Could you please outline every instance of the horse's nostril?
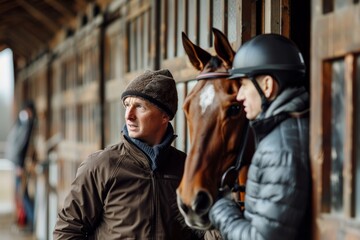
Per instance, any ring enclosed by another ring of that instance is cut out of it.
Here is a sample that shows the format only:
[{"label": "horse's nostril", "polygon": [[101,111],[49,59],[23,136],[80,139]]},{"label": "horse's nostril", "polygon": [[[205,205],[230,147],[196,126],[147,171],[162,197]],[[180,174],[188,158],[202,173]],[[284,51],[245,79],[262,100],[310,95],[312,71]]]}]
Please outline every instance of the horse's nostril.
[{"label": "horse's nostril", "polygon": [[199,191],[196,196],[195,200],[192,206],[193,211],[197,214],[200,215],[202,215],[207,214],[212,204],[212,199],[209,193],[204,191]]},{"label": "horse's nostril", "polygon": [[189,208],[184,204],[179,196],[178,195],[177,200],[178,206],[182,213],[183,212],[185,214],[187,214],[189,210]]}]

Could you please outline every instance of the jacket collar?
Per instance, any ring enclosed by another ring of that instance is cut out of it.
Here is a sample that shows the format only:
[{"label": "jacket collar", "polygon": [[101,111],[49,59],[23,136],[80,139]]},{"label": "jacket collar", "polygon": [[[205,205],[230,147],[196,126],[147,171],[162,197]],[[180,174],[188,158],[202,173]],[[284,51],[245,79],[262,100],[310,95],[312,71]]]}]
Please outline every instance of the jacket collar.
[{"label": "jacket collar", "polygon": [[162,153],[166,151],[177,136],[175,134],[174,136],[174,131],[172,126],[170,122],[167,129],[167,130],[163,139],[161,143],[157,145],[153,146],[150,146],[147,144],[138,139],[129,137],[128,132],[126,125],[124,125],[122,132],[125,138],[136,146],[143,152],[145,153],[150,160],[152,170],[156,170],[161,163],[161,159]]},{"label": "jacket collar", "polygon": [[281,122],[286,119],[289,118],[289,114],[286,113],[282,113],[274,116],[272,116],[266,119],[250,121],[250,125],[254,131],[256,137],[257,143],[260,141],[270,132]]},{"label": "jacket collar", "polygon": [[288,88],[282,91],[277,97],[274,101],[272,101],[269,107],[266,111],[263,117],[264,118],[268,118],[268,117],[277,115],[283,112],[288,112],[286,113],[295,112],[301,112],[309,108],[309,95],[305,88],[303,87],[297,88]]},{"label": "jacket collar", "polygon": [[250,121],[250,125],[254,131],[256,136],[257,142],[259,142],[280,123],[286,119],[292,117],[299,118],[308,116],[309,108],[309,96],[305,88],[301,87],[302,88],[293,88],[285,89],[271,104],[265,113],[259,115],[259,117],[254,120]]}]

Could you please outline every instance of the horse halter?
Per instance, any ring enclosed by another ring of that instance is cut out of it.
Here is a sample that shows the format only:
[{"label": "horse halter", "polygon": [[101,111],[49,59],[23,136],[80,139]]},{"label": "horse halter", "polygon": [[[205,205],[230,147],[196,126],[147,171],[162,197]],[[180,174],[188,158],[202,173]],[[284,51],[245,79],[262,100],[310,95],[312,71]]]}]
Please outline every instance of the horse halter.
[{"label": "horse halter", "polygon": [[210,80],[218,78],[226,78],[230,76],[231,75],[227,72],[209,72],[205,73],[200,73],[196,78],[196,80]]},{"label": "horse halter", "polygon": [[[249,122],[247,122],[245,128],[246,129],[242,132],[241,139],[241,144],[240,151],[235,162],[234,161],[235,164],[231,166],[223,173],[219,189],[219,197],[226,195],[229,191],[233,193],[244,192],[246,188],[245,185],[240,185],[236,180],[239,172],[242,166],[244,153],[248,138],[249,126]],[[240,207],[244,207],[244,202],[242,201],[237,201],[237,203]]]}]

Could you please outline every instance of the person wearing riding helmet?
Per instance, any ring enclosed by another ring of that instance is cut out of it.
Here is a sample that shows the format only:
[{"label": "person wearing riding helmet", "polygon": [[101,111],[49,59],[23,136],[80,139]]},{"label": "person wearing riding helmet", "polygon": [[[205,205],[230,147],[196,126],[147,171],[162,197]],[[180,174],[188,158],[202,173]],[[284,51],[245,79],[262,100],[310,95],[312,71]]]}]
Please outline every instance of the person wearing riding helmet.
[{"label": "person wearing riding helmet", "polygon": [[231,79],[241,80],[241,85],[237,97],[238,101],[242,102],[249,124],[255,135],[256,147],[249,170],[246,186],[245,205],[245,210],[241,211],[235,202],[226,197],[221,198],[216,202],[208,215],[214,227],[219,230],[224,239],[249,240],[273,240],[310,239],[311,216],[311,177],[309,157],[309,94],[304,86],[306,69],[302,55],[295,44],[289,38],[276,34],[262,34],[251,39],[240,47],[234,58]]}]

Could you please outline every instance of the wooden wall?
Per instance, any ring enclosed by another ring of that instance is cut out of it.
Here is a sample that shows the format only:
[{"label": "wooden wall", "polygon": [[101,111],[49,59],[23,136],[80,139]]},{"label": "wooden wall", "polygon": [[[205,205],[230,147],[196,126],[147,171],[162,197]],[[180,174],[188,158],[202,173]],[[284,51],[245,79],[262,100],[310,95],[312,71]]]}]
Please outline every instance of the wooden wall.
[{"label": "wooden wall", "polygon": [[357,1],[323,1],[317,0],[312,2],[312,30],[311,79],[311,143],[310,141],[314,189],[314,218],[316,222],[314,233],[315,239],[360,239],[360,170],[359,131],[360,127],[359,114],[359,79],[360,61],[359,57],[360,49],[360,35],[357,30],[360,26],[360,7]]}]

